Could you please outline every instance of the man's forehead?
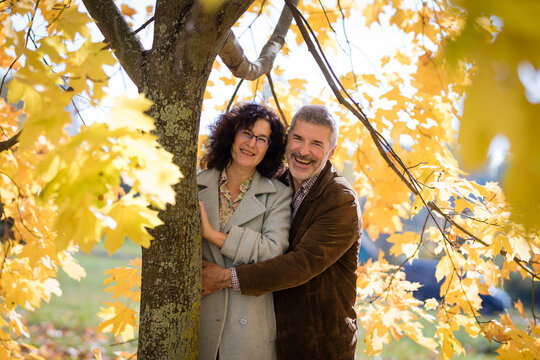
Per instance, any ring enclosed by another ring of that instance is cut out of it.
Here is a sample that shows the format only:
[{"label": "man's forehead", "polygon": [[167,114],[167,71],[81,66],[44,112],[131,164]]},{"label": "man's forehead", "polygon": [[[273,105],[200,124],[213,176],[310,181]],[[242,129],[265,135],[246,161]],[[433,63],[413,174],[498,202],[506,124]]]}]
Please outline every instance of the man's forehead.
[{"label": "man's forehead", "polygon": [[[289,135],[293,134],[300,135],[308,137],[314,140],[325,141],[329,141],[332,133],[331,129],[327,126],[320,124],[313,123],[300,118],[295,121],[294,125],[289,131]],[[305,129],[300,129],[303,127]]]}]

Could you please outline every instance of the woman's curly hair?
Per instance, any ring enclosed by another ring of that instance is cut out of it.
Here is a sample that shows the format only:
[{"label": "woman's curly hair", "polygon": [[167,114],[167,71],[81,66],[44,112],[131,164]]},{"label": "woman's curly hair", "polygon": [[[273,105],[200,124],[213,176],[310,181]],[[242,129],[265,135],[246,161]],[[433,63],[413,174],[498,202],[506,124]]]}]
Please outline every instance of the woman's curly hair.
[{"label": "woman's curly hair", "polygon": [[229,163],[232,159],[231,154],[231,148],[237,133],[241,129],[251,129],[258,119],[264,119],[269,122],[271,130],[270,143],[265,155],[261,162],[257,165],[256,169],[262,175],[269,178],[273,177],[282,169],[283,165],[285,150],[285,129],[278,117],[274,112],[262,105],[253,103],[245,103],[234,106],[229,112],[221,114],[215,123],[210,126],[211,133],[209,137],[209,141],[207,150],[201,160],[201,167],[208,169],[215,168],[221,171],[226,168]]}]

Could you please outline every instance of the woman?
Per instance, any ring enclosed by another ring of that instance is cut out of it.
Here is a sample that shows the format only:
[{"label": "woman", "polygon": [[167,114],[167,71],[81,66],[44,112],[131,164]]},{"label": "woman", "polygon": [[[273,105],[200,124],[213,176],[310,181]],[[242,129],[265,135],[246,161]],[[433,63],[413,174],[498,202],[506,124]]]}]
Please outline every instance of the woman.
[{"label": "woman", "polygon": [[[262,261],[284,253],[288,247],[288,236],[290,224],[290,210],[291,190],[272,177],[282,168],[285,146],[285,129],[275,114],[263,106],[256,104],[243,104],[220,116],[211,129],[209,150],[200,162],[204,170],[198,174],[197,179],[201,210],[203,259],[228,267]],[[241,295],[239,290],[225,289],[205,297],[201,300],[199,339],[199,360],[276,359],[275,341],[276,336],[273,294],[255,297]]]}]

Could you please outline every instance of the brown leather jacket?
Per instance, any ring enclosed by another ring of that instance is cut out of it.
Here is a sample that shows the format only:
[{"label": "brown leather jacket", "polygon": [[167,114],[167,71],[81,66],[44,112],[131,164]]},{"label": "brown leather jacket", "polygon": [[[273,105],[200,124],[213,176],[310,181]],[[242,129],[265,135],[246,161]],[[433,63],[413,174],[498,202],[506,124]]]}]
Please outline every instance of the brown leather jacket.
[{"label": "brown leather jacket", "polygon": [[347,181],[333,170],[331,163],[327,163],[319,177],[300,206],[291,226],[288,253],[263,262],[236,267],[242,293],[246,295],[261,295],[273,290],[276,314],[278,355],[283,360],[310,359],[332,360],[347,359],[354,359],[356,340],[356,314],[354,308],[356,294],[357,262],[361,231],[361,219],[356,194]]}]

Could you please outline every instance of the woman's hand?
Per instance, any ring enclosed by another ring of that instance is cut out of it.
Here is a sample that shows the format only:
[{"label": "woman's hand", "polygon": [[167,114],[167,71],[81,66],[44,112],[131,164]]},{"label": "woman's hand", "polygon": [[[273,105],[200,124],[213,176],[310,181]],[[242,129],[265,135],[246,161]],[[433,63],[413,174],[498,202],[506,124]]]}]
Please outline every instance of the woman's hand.
[{"label": "woman's hand", "polygon": [[204,205],[201,200],[199,202],[201,217],[202,237],[221,248],[223,245],[227,236],[227,235],[218,231],[213,228],[208,219],[208,216],[205,210]]},{"label": "woman's hand", "polygon": [[203,204],[200,200],[199,203],[201,215],[202,236],[207,239],[210,237],[212,232],[215,231],[211,225],[208,219],[208,217]]}]

